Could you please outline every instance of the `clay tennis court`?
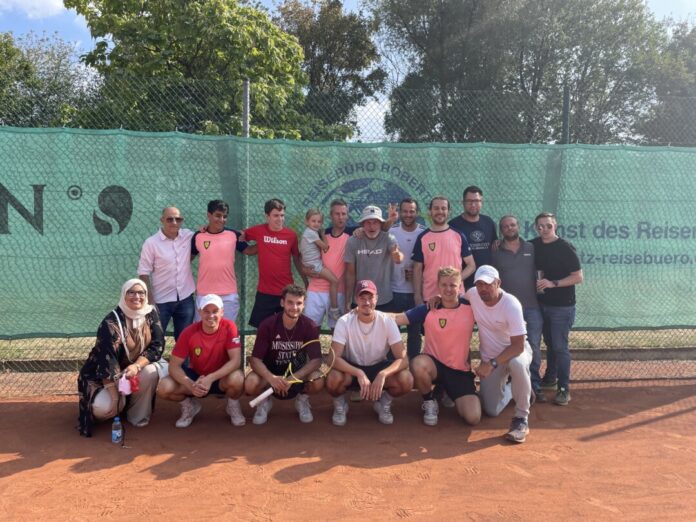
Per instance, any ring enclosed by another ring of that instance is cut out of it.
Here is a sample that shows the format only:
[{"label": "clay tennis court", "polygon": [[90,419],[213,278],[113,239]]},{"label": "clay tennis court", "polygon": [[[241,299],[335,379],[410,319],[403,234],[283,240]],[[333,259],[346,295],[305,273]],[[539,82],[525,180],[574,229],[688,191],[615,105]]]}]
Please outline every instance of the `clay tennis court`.
[{"label": "clay tennis court", "polygon": [[485,418],[474,430],[463,425],[451,410],[441,409],[439,425],[431,429],[421,423],[420,398],[415,392],[394,403],[395,425],[381,426],[369,404],[352,402],[346,428],[331,426],[331,401],[325,394],[313,399],[314,424],[300,425],[291,402],[275,402],[267,425],[233,428],[224,413],[224,400],[209,397],[192,427],[179,431],[172,426],[179,413],[178,405],[160,401],[150,427],[127,430],[125,449],[110,443],[110,426],[100,424],[91,440],[79,437],[74,427],[77,409],[75,396],[0,401],[0,518],[5,519],[169,519],[217,518],[249,520],[406,519],[525,520],[550,518],[581,519],[685,520],[692,517],[696,509],[696,386],[695,380],[612,385],[579,384],[574,387],[572,402],[565,408],[547,404],[534,405],[530,417],[531,432],[526,443],[517,446],[502,439],[513,411],[509,406],[498,419]]}]

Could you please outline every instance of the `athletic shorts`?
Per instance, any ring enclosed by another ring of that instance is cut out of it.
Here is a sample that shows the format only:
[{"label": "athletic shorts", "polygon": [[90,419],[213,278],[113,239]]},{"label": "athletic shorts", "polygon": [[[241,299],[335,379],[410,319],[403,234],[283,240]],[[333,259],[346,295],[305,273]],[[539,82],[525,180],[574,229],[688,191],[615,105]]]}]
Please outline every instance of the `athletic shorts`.
[{"label": "athletic shorts", "polygon": [[475,376],[473,372],[454,369],[444,364],[429,354],[421,354],[429,357],[435,364],[437,375],[433,382],[443,388],[451,399],[455,400],[460,397],[468,395],[473,395],[476,393]]},{"label": "athletic shorts", "polygon": [[[182,368],[185,373],[187,377],[194,381],[198,379],[200,375],[188,366],[188,360],[186,360],[182,366]],[[209,390],[208,395],[212,394],[217,395],[222,395],[226,394],[221,389],[219,385],[219,379],[213,382]]]},{"label": "athletic shorts", "polygon": [[278,295],[273,295],[262,293],[257,291],[256,293],[254,305],[249,320],[249,325],[258,328],[263,320],[278,312],[282,311],[280,304],[281,297]]},{"label": "athletic shorts", "polygon": [[[330,303],[329,292],[324,292],[308,291],[305,303],[304,314],[315,322],[317,326],[321,327],[324,317],[329,315]],[[345,301],[345,295],[342,293],[337,293],[337,300],[340,309],[343,309]],[[334,328],[336,323],[333,319],[328,318],[328,324],[329,328]]]},{"label": "athletic shorts", "polygon": [[[393,361],[385,359],[373,365],[367,366],[358,365],[348,361],[352,365],[364,371],[368,379],[373,382],[379,372],[391,365]],[[360,389],[360,387],[356,377],[353,377],[349,385],[349,389]]]},{"label": "athletic shorts", "polygon": [[[280,400],[284,400],[291,399],[297,396],[298,394],[303,392],[305,385],[304,383],[293,383],[290,387],[286,396],[280,396],[274,392],[273,397]],[[278,366],[270,365],[266,364],[267,368],[272,374],[280,376],[286,375],[285,374],[287,367],[286,365]]]}]

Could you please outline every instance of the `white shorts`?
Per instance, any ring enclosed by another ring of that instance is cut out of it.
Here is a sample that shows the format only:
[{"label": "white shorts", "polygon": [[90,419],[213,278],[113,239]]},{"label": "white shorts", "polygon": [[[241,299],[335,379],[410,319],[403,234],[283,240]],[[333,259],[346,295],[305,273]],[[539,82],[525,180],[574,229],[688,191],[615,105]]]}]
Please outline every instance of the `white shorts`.
[{"label": "white shorts", "polygon": [[[224,317],[235,322],[239,312],[240,306],[239,296],[236,292],[231,294],[219,295],[223,302],[223,313]],[[199,309],[200,307],[200,300],[204,296],[196,296],[196,304],[195,321],[200,321]]]},{"label": "white shorts", "polygon": [[[328,318],[328,314],[330,307],[330,303],[329,292],[324,292],[308,291],[305,303],[304,315],[311,319],[320,327],[321,327],[324,317],[327,316],[328,323],[329,328],[335,328],[336,321]],[[337,293],[337,301],[339,309],[343,310],[345,303],[345,296],[341,293]]]}]

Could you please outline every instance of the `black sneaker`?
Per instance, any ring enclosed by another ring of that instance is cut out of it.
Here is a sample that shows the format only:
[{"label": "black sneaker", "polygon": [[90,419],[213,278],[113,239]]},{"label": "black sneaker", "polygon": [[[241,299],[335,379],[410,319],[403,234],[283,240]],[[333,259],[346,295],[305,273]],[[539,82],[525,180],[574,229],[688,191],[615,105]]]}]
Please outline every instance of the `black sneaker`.
[{"label": "black sneaker", "polygon": [[526,419],[517,417],[513,417],[510,427],[509,432],[505,436],[506,439],[516,443],[524,443],[529,432],[528,423]]},{"label": "black sneaker", "polygon": [[542,380],[540,386],[541,390],[556,390],[558,385],[558,381],[556,380],[552,381],[548,381]]},{"label": "black sneaker", "polygon": [[560,387],[557,392],[553,402],[557,405],[564,406],[568,405],[569,401],[571,400],[570,391],[566,388]]},{"label": "black sneaker", "polygon": [[536,398],[536,402],[539,403],[545,403],[549,402],[543,390],[540,389],[535,392]]}]

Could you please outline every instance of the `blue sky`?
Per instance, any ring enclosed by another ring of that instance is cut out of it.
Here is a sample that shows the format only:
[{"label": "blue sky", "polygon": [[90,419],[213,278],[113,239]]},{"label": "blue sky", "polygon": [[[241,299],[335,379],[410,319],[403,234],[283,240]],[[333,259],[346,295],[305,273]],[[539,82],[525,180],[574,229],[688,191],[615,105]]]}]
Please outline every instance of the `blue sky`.
[{"label": "blue sky", "polygon": [[[0,32],[12,32],[17,36],[32,31],[39,34],[45,32],[49,34],[56,32],[65,40],[74,43],[79,51],[84,52],[92,48],[92,41],[84,19],[73,11],[64,8],[62,0],[0,0]],[[692,23],[696,23],[696,2],[692,0],[647,0],[648,5],[659,19],[670,15],[677,19],[689,19]],[[359,0],[346,0],[345,5],[349,8],[355,8]],[[264,5],[272,8],[274,0],[261,0]]]}]

